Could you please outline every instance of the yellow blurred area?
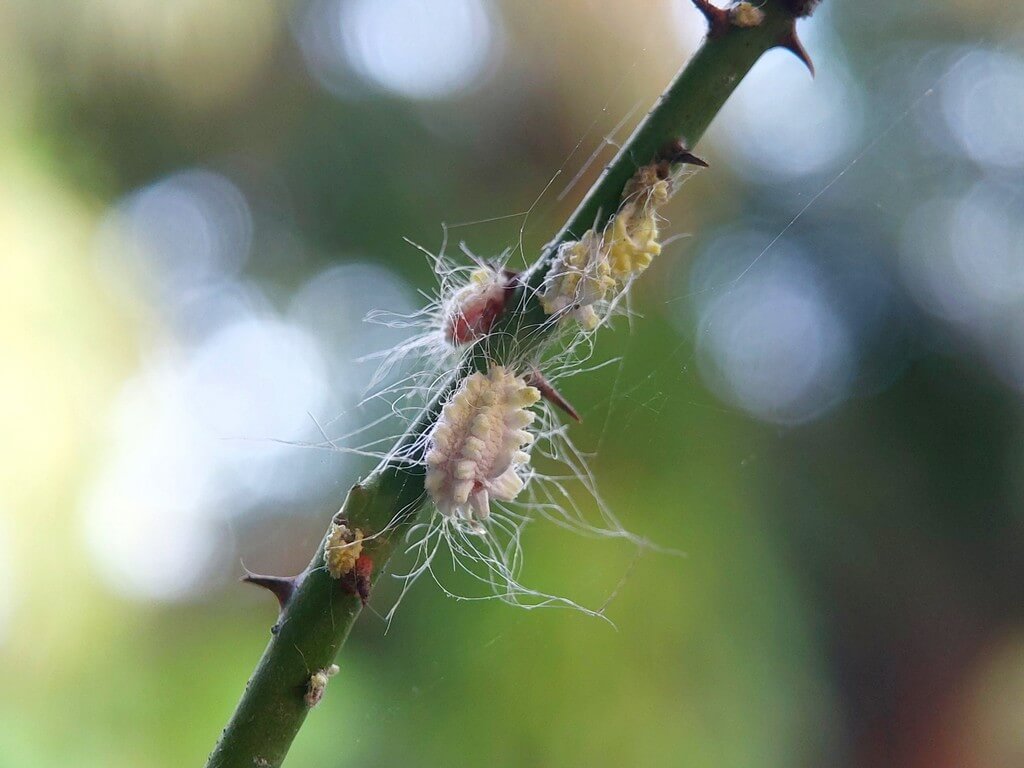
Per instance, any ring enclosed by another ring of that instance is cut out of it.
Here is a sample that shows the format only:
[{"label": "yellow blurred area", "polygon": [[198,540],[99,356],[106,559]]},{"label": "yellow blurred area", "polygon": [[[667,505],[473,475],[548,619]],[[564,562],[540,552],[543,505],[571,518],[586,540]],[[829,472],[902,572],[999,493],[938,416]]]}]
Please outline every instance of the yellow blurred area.
[{"label": "yellow blurred area", "polygon": [[[36,509],[52,508],[54,490],[61,489],[82,471],[81,461],[89,446],[95,447],[103,410],[118,377],[132,357],[118,319],[98,286],[88,262],[95,213],[56,181],[7,151],[0,162],[0,227],[4,233],[4,258],[0,265],[0,279],[5,287],[4,300],[0,306],[0,342],[6,370],[0,381],[4,411],[4,432],[19,439],[5,443],[0,484],[5,490],[5,505],[18,507],[50,498]],[[46,521],[54,525],[67,518],[66,510]]]},{"label": "yellow blurred area", "polygon": [[99,0],[85,4],[66,0],[40,7],[23,2],[22,17],[43,45],[63,53],[55,62],[74,87],[88,90],[109,87],[112,83],[141,84],[148,81],[183,110],[221,109],[243,97],[267,62],[281,30],[282,6],[267,0],[225,0],[213,3],[196,0],[172,0],[160,3],[143,0]]},{"label": "yellow blurred area", "polygon": [[[83,548],[76,499],[89,471],[102,459],[105,416],[113,391],[135,357],[130,331],[98,284],[90,264],[92,231],[97,211],[39,166],[25,144],[7,140],[0,161],[0,230],[3,234],[0,281],[4,288],[0,311],[0,428],[7,437],[0,449],[0,544],[3,569],[0,629],[3,677],[10,690],[31,691],[31,695],[3,701],[6,742],[27,739],[27,746],[45,737],[40,725],[65,709],[53,705],[92,663],[94,648],[84,637],[101,642],[116,613],[101,601]],[[4,750],[6,760],[20,753],[11,743]],[[32,760],[36,747],[28,747],[20,759]],[[21,732],[16,718],[28,718]]]}]

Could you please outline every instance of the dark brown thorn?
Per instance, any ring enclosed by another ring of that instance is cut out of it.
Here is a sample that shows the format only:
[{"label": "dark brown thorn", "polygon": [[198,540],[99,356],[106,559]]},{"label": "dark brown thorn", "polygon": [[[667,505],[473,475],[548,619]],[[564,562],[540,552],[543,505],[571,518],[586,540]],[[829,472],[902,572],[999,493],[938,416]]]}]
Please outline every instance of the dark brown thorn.
[{"label": "dark brown thorn", "polygon": [[677,163],[693,165],[705,168],[710,167],[707,162],[687,151],[676,156],[671,159],[671,163]]},{"label": "dark brown thorn", "polygon": [[808,53],[802,44],[797,35],[794,22],[778,44],[793,53],[796,57],[802,61],[809,71],[813,78],[815,75],[815,67]]},{"label": "dark brown thorn", "polygon": [[246,570],[245,575],[241,577],[240,581],[256,585],[272,592],[277,599],[282,612],[302,580],[303,574],[290,577],[281,577],[256,574]]},{"label": "dark brown thorn", "polygon": [[727,10],[717,7],[708,0],[692,0],[694,5],[701,13],[707,21],[709,26],[708,37],[715,37],[728,31],[730,25],[729,14]]},{"label": "dark brown thorn", "polygon": [[709,164],[705,161],[692,153],[681,138],[677,138],[667,143],[658,153],[656,157],[656,162],[666,162],[670,164],[688,164],[708,168]]},{"label": "dark brown thorn", "polygon": [[539,370],[534,369],[527,377],[527,384],[538,389],[542,397],[561,409],[577,422],[581,422],[581,417],[575,409],[554,387]]}]

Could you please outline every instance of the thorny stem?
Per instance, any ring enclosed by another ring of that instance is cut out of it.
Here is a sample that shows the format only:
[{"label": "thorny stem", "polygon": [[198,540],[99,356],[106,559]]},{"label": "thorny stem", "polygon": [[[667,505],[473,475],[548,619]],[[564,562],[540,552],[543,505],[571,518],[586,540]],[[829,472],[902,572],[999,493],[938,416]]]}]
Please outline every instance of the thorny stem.
[{"label": "thorny stem", "polygon": [[[759,26],[743,28],[730,24],[726,15],[712,19],[712,32],[686,66],[679,73],[526,276],[525,284],[485,345],[485,358],[502,361],[536,347],[552,328],[536,297],[559,244],[579,237],[590,227],[601,227],[618,208],[624,186],[638,168],[654,160],[668,143],[678,141],[692,148],[749,69],[765,51],[778,46],[801,50],[795,36],[795,18],[808,13],[811,3],[799,0],[768,0],[759,6],[765,15]],[[309,711],[305,696],[311,675],[332,665],[362,607],[361,598],[341,581],[331,578],[324,567],[324,547],[322,543],[272,629],[272,637],[230,721],[210,757],[206,768],[278,768]],[[373,579],[381,574],[395,546],[424,507],[423,468],[419,458],[424,436],[459,377],[457,373],[448,386],[409,428],[392,454],[401,458],[384,463],[350,491],[338,515],[370,536],[364,543],[364,554],[373,561]],[[726,14],[703,1],[693,0],[706,15]],[[344,667],[334,686],[343,684]]]}]

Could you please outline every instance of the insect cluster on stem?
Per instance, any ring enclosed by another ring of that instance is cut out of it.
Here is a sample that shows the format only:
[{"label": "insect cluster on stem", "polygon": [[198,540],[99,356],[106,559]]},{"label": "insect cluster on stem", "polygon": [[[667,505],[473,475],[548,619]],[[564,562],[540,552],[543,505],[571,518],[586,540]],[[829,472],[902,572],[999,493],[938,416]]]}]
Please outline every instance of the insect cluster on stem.
[{"label": "insect cluster on stem", "polygon": [[[561,244],[540,290],[531,296],[516,274],[500,264],[479,264],[461,281],[450,279],[454,271],[441,256],[433,258],[443,286],[434,309],[426,312],[430,342],[421,346],[442,351],[434,357],[436,369],[459,367],[467,355],[480,350],[504,313],[523,309],[509,304],[512,296],[538,302],[554,323],[573,334],[574,341],[560,346],[559,335],[535,352],[490,361],[466,376],[451,390],[422,446],[426,491],[439,514],[410,530],[408,551],[415,554],[416,566],[405,577],[409,583],[425,571],[434,574],[431,565],[440,544],[446,544],[460,567],[491,586],[497,597],[526,606],[576,603],[525,588],[517,580],[522,558],[519,536],[526,522],[540,516],[561,526],[602,536],[624,538],[644,547],[649,544],[627,532],[597,495],[584,455],[573,445],[551,405],[579,417],[540,370],[546,367],[557,379],[578,372],[585,359],[577,354],[578,340],[588,338],[614,310],[633,283],[662,251],[660,212],[684,177],[684,164],[706,165],[676,142],[664,150],[654,162],[639,169],[624,188],[621,205],[600,230],[590,229],[577,240]],[[600,520],[592,522],[567,485],[581,482],[597,507]],[[530,448],[562,470],[544,475],[532,465]]]}]

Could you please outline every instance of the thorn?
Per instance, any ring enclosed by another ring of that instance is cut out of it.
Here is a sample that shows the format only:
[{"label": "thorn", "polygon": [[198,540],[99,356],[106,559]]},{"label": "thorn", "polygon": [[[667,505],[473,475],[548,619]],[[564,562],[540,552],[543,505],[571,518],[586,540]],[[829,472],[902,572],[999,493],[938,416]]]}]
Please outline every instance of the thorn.
[{"label": "thorn", "polygon": [[527,376],[527,384],[538,389],[543,397],[550,402],[561,409],[577,422],[581,422],[581,418],[575,409],[553,386],[539,370],[535,369]]},{"label": "thorn", "polygon": [[815,75],[815,67],[808,53],[800,41],[797,35],[794,22],[779,42],[779,46],[791,52],[804,63],[813,78]]},{"label": "thorn", "polygon": [[707,162],[687,151],[685,151],[671,158],[669,162],[676,163],[688,164],[706,168],[710,167]]},{"label": "thorn", "polygon": [[302,581],[304,574],[290,577],[280,577],[256,574],[246,570],[245,575],[241,577],[240,581],[262,587],[272,592],[279,602],[280,608],[283,611],[292,596]]},{"label": "thorn", "polygon": [[729,15],[727,10],[718,7],[714,5],[708,0],[692,0],[694,5],[707,21],[709,26],[708,37],[715,37],[727,31],[730,25]]},{"label": "thorn", "polygon": [[671,164],[688,164],[708,168],[709,164],[705,161],[692,153],[680,137],[667,143],[659,152],[656,158],[657,161],[664,162]]}]

